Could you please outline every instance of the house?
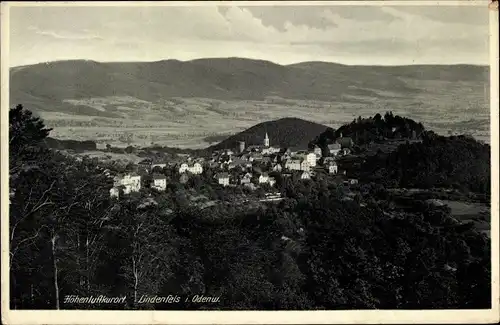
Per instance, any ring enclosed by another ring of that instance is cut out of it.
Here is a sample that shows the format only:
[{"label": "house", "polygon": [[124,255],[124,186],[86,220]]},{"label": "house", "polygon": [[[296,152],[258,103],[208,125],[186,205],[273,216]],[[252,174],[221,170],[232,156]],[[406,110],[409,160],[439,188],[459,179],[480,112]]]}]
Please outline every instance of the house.
[{"label": "house", "polygon": [[328,149],[329,153],[333,156],[337,156],[341,150],[341,144],[337,143],[332,144],[328,145]]},{"label": "house", "polygon": [[349,182],[350,185],[354,185],[358,184],[358,180],[356,179],[350,179]]},{"label": "house", "polygon": [[152,163],[151,159],[144,159],[137,164],[139,168],[142,168],[146,170],[152,169]]},{"label": "house", "polygon": [[272,168],[273,171],[277,172],[281,172],[283,168],[282,168],[281,164],[275,164]]},{"label": "house", "polygon": [[200,163],[196,162],[191,166],[190,167],[189,171],[193,174],[197,175],[202,173],[203,171],[203,169]]},{"label": "house", "polygon": [[259,177],[258,181],[259,181],[260,184],[264,183],[268,183],[269,181],[269,177],[267,173],[262,173]]},{"label": "house", "polygon": [[327,169],[330,174],[337,174],[338,172],[338,167],[336,163],[334,162],[332,163],[331,163],[327,165]]},{"label": "house", "polygon": [[331,164],[335,163],[336,165],[335,158],[331,157],[325,157],[323,161],[323,165],[328,166],[326,165]]},{"label": "house", "polygon": [[114,187],[110,189],[110,197],[112,198],[114,197],[119,198],[119,191],[118,187]]},{"label": "house", "polygon": [[246,164],[244,160],[235,157],[230,160],[231,161],[228,165],[228,169],[232,169],[238,167],[242,167]]},{"label": "house", "polygon": [[141,186],[141,176],[135,173],[131,173],[133,174],[128,174],[123,176],[119,176],[115,177],[114,182],[115,180],[115,186],[123,186],[124,188],[124,194],[129,194],[132,192],[137,192],[140,190]]},{"label": "house", "polygon": [[156,167],[157,167],[161,169],[166,168],[167,164],[165,163],[155,163],[151,165],[151,170],[152,170]]},{"label": "house", "polygon": [[342,155],[349,155],[351,152],[352,151],[348,148],[343,148],[342,151]]},{"label": "house", "polygon": [[288,159],[285,164],[285,168],[289,170],[301,170],[301,161],[300,159],[296,159],[292,158],[293,159]]},{"label": "house", "polygon": [[217,179],[219,184],[224,186],[228,186],[229,184],[230,177],[228,173],[220,173],[216,175],[216,179]]},{"label": "house", "polygon": [[309,153],[305,154],[305,158],[309,164],[310,167],[315,167],[316,165],[316,161],[317,157],[316,154],[311,152],[312,153]]},{"label": "house", "polygon": [[286,168],[290,170],[297,170],[308,171],[310,170],[310,166],[309,162],[305,159],[300,159],[294,158],[286,161],[285,165],[285,169]]},{"label": "house", "polygon": [[315,146],[313,151],[317,158],[318,159],[322,157],[322,150],[319,146]]},{"label": "house", "polygon": [[277,147],[267,147],[262,149],[262,154],[265,155],[269,155],[277,153],[281,151],[281,149]]},{"label": "house", "polygon": [[274,186],[275,182],[276,184],[276,179],[273,177],[269,177],[268,181],[270,185],[270,186]]},{"label": "house", "polygon": [[251,182],[252,174],[250,173],[246,173],[240,180],[240,184],[245,185],[243,184],[247,184]]},{"label": "house", "polygon": [[308,171],[309,173],[310,169],[310,165],[308,161],[306,160],[302,160],[300,164],[300,170],[304,171]]},{"label": "house", "polygon": [[249,152],[260,152],[262,150],[262,146],[258,145],[251,145],[247,147],[246,151]]},{"label": "house", "polygon": [[200,174],[203,172],[203,168],[199,162],[195,162],[194,164],[182,163],[179,168],[179,172],[180,174],[184,173],[189,172],[193,174]]},{"label": "house", "polygon": [[311,176],[309,172],[308,171],[304,171],[301,175],[301,178],[302,180],[307,179],[311,179]]},{"label": "house", "polygon": [[186,163],[182,163],[179,168],[179,170],[178,170],[180,174],[187,172],[189,168],[189,165]]},{"label": "house", "polygon": [[165,175],[157,174],[153,174],[152,179],[153,177],[153,181],[152,188],[156,189],[160,191],[165,191],[166,189],[167,184],[166,177]]}]

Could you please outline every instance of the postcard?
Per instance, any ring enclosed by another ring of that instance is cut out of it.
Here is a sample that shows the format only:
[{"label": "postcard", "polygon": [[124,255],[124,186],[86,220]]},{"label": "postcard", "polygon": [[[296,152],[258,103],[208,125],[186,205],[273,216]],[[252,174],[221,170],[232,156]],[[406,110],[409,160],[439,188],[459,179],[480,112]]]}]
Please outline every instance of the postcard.
[{"label": "postcard", "polygon": [[499,322],[499,201],[498,2],[472,1],[152,2],[6,2],[1,4],[2,38],[1,182],[2,188],[2,323],[9,324],[227,324],[480,323]]}]

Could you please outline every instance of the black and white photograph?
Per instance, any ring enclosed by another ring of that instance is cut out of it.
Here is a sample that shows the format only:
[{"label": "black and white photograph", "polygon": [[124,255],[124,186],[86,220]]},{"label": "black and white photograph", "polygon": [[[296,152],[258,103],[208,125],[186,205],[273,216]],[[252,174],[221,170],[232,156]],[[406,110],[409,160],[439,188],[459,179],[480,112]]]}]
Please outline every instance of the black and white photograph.
[{"label": "black and white photograph", "polygon": [[[51,324],[61,311],[81,311],[65,323],[80,324],[88,311],[117,312],[128,311],[187,312],[304,311],[300,319],[285,315],[289,322],[314,324],[315,314],[324,311],[449,311],[447,321],[468,310],[482,316],[468,321],[498,321],[498,84],[491,84],[498,73],[498,30],[493,31],[492,18],[498,23],[498,8],[485,1],[433,1],[335,2],[129,2],[98,2],[24,3],[2,2],[2,310],[2,322],[15,325],[14,315],[26,315],[24,323]],[[260,323],[255,313],[217,314],[203,320],[223,324]],[[137,312],[107,320],[107,324],[137,322]],[[39,311],[51,311],[49,319],[34,315]],[[151,312],[143,321],[152,323]]]}]

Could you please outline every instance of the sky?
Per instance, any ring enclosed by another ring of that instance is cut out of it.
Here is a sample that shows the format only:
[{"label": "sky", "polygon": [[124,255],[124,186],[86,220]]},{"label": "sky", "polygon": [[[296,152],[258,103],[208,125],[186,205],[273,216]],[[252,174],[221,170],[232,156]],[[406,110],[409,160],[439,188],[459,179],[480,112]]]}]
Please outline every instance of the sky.
[{"label": "sky", "polygon": [[487,7],[455,6],[275,6],[209,6],[122,7],[10,7],[10,67],[59,60],[84,59],[102,62],[121,61],[155,61],[167,59],[187,60],[214,57],[242,57],[267,60],[280,64],[289,64],[307,61],[324,61],[355,65],[459,64],[488,64],[488,11]]}]

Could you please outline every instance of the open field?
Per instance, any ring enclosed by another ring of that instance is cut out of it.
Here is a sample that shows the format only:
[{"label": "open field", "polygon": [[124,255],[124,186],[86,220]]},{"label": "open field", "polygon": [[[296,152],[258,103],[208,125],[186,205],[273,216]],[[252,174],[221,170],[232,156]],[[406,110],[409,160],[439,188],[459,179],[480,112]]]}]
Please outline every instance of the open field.
[{"label": "open field", "polygon": [[442,202],[450,207],[452,215],[461,220],[467,220],[475,218],[483,219],[489,222],[491,217],[490,212],[490,208],[486,204],[465,202],[461,201],[441,200]]},{"label": "open field", "polygon": [[490,236],[490,232],[491,224],[490,225],[491,214],[490,207],[485,204],[464,202],[460,201],[455,201],[443,200],[441,201],[451,208],[451,214],[457,219],[463,222],[473,222],[474,226],[477,230]]},{"label": "open field", "polygon": [[39,112],[47,125],[54,128],[50,136],[61,139],[92,140],[117,146],[125,146],[129,144],[124,139],[131,134],[131,144],[144,146],[152,143],[183,148],[202,148],[211,144],[204,138],[239,132],[261,122],[286,117],[297,117],[336,128],[360,116],[370,116],[390,110],[394,113],[417,119],[429,128],[441,134],[460,133],[470,133],[480,140],[489,141],[489,109],[476,103],[464,109],[454,108],[460,104],[451,99],[447,105],[432,105],[432,100],[425,106],[420,98],[373,99],[372,103],[334,102],[269,98],[263,101],[249,100],[220,100],[204,98],[177,98],[156,103],[152,103],[132,98],[109,97],[105,98],[80,99],[76,102],[69,102],[98,108],[117,115],[110,117],[69,114],[58,112]]},{"label": "open field", "polygon": [[153,143],[170,146],[198,148],[210,145],[204,138],[237,133],[261,122],[287,117],[299,118],[335,128],[360,116],[371,116],[388,111],[420,121],[429,129],[445,135],[452,133],[470,133],[480,140],[489,139],[489,67],[468,65],[352,66],[323,62],[306,62],[289,65],[280,65],[267,61],[237,58],[215,58],[188,61],[166,60],[154,62],[137,62],[107,63],[84,60],[59,61],[10,69],[10,105],[22,104],[27,108],[41,115],[54,130],[51,136],[62,139],[91,140],[123,146],[130,144],[147,145]]}]

